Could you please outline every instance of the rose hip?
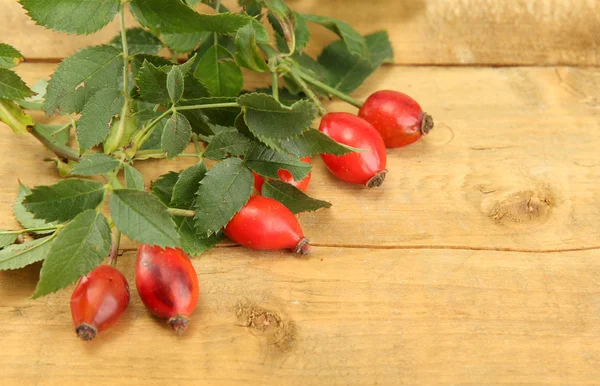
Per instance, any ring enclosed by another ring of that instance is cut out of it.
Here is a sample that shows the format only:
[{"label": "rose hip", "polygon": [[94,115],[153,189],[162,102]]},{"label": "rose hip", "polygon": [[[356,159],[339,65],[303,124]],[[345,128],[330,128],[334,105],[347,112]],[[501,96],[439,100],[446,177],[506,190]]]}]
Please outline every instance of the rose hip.
[{"label": "rose hip", "polygon": [[431,130],[434,125],[432,117],[424,112],[419,104],[409,96],[400,92],[387,90],[383,90],[374,93],[367,99],[360,109],[359,116],[371,123],[381,134],[387,147],[392,148],[401,147],[414,143]]},{"label": "rose hip", "polygon": [[94,339],[98,332],[102,331],[114,325],[121,317],[127,309],[130,298],[129,286],[126,279],[120,271],[110,265],[101,265],[80,279],[71,297],[70,304],[73,322],[76,327],[76,333],[82,340],[87,341]]},{"label": "rose hip", "polygon": [[185,331],[188,325],[190,316],[196,307],[199,296],[199,285],[196,272],[188,256],[180,249],[167,248],[163,249],[157,246],[143,244],[138,247],[136,266],[136,286],[141,299],[150,312],[160,318],[166,319],[173,330],[178,333]]},{"label": "rose hip", "polygon": [[[284,169],[280,169],[277,174],[280,180],[288,183],[296,187],[304,192],[307,190],[311,177],[311,172],[303,179],[299,181],[295,181],[291,173]],[[263,177],[254,172],[254,186],[256,190],[260,193],[262,192],[262,187],[265,181]],[[300,160],[306,163],[310,163],[310,157],[305,157]]]},{"label": "rose hip", "polygon": [[365,185],[370,188],[380,186],[383,182],[387,173],[386,166],[387,155],[384,142],[379,133],[370,123],[355,115],[348,113],[329,113],[322,118],[319,129],[337,142],[368,151],[347,154],[342,156],[336,156],[328,154],[322,154],[321,156],[328,169],[337,177],[347,182]]},{"label": "rose hip", "polygon": [[252,196],[247,203],[232,219],[224,229],[225,234],[233,241],[251,249],[262,250],[269,250],[290,249],[299,254],[307,254],[309,250],[309,240],[304,237],[300,224],[294,214],[284,205],[273,199],[261,196]]}]

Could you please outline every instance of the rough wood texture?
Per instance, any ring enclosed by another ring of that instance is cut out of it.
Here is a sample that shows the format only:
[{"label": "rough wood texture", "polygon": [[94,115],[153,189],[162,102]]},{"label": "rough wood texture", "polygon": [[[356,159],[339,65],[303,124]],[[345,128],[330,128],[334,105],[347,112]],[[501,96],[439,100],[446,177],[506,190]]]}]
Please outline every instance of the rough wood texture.
[{"label": "rough wood texture", "polygon": [[[447,64],[548,65],[553,64],[599,66],[600,62],[598,47],[600,43],[600,2],[593,0],[488,0],[484,1],[464,0],[374,0],[370,1],[352,0],[289,0],[290,7],[300,12],[320,14],[337,17],[350,23],[362,33],[369,33],[381,29],[388,29],[396,53],[395,62],[401,64]],[[0,8],[3,14],[0,29],[1,40],[16,46],[29,58],[61,58],[87,45],[104,43],[110,40],[118,31],[118,24],[114,22],[97,34],[86,36],[74,36],[48,31],[34,24],[26,15],[19,3],[13,0],[0,0]],[[332,34],[320,28],[311,28],[317,40],[308,50],[314,53],[334,38]],[[230,7],[235,7],[236,0],[223,1]]]},{"label": "rough wood texture", "polygon": [[[306,232],[316,245],[311,256],[300,260],[285,253],[257,253],[239,247],[223,246],[193,260],[201,282],[201,300],[187,335],[177,339],[163,324],[148,315],[133,289],[131,308],[117,326],[89,345],[78,342],[72,329],[68,304],[70,289],[35,301],[26,299],[34,290],[39,264],[15,272],[0,272],[0,334],[4,351],[0,366],[0,384],[76,384],[94,382],[106,384],[280,384],[284,385],[459,384],[596,384],[600,376],[599,304],[600,194],[599,124],[600,70],[561,68],[415,68],[385,67],[355,94],[361,99],[378,88],[402,89],[417,98],[436,119],[437,128],[419,144],[389,152],[389,177],[381,189],[365,190],[334,180],[317,159],[309,194],[334,202],[333,209],[300,216]],[[40,161],[50,154],[30,137],[13,135],[2,125],[0,176],[0,228],[16,228],[11,209],[19,177],[29,185],[53,183],[58,177],[51,166]],[[147,183],[166,170],[186,167],[191,159],[141,163]],[[24,64],[17,69],[29,83],[50,73],[54,65]],[[133,285],[133,252],[126,252],[119,264]],[[336,101],[329,106],[334,110],[354,110]]]}]

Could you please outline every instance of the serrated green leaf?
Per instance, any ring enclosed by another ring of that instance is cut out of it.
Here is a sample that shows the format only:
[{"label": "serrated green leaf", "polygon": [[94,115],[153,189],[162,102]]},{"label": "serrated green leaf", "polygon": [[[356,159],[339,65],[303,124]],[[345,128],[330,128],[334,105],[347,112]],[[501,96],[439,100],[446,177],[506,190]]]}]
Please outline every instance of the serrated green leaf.
[{"label": "serrated green leaf", "polygon": [[269,71],[269,68],[262,57],[258,48],[256,41],[256,34],[255,30],[251,24],[248,24],[238,30],[235,39],[235,46],[236,48],[234,56],[236,63],[241,66],[257,72],[264,72]]},{"label": "serrated green leaf", "polygon": [[157,245],[161,247],[177,247],[179,244],[179,237],[172,218],[167,210],[167,206],[162,203],[158,198],[148,193],[137,190],[127,189],[115,189],[110,197],[109,204],[111,217],[120,231],[131,239],[144,244]]},{"label": "serrated green leaf", "polygon": [[71,178],[50,186],[39,186],[32,189],[32,193],[24,198],[23,205],[26,210],[34,214],[36,219],[43,219],[47,221],[56,221],[63,222],[71,220],[80,213],[88,209],[94,209],[101,203],[104,196],[104,185],[96,181],[73,178]]},{"label": "serrated green leaf", "polygon": [[314,211],[323,208],[327,208],[331,207],[331,203],[325,201],[312,198],[307,195],[296,187],[286,182],[275,180],[266,180],[262,188],[262,195],[276,200],[280,202],[290,209],[293,213],[297,213],[309,211]]},{"label": "serrated green leaf", "polygon": [[[308,42],[310,38],[310,32],[304,19],[299,13],[294,13],[295,21],[295,31],[294,35],[295,39],[295,52],[301,52]],[[275,17],[272,12],[268,12],[268,19],[275,32],[282,38],[277,40],[277,47],[282,52],[289,52],[289,48],[287,40],[285,38],[283,30],[279,22]]]},{"label": "serrated green leaf", "polygon": [[15,134],[24,134],[28,133],[28,128],[34,125],[33,119],[28,115],[14,102],[10,100],[6,100],[0,99],[0,122],[2,122],[9,126]]},{"label": "serrated green leaf", "polygon": [[106,139],[110,132],[111,126],[114,116],[120,113],[124,102],[123,94],[118,89],[104,89],[97,92],[91,96],[85,106],[83,107],[82,116],[78,122],[76,131],[81,153],[85,152]]},{"label": "serrated green leaf", "polygon": [[139,90],[140,97],[145,101],[160,104],[166,103],[169,99],[169,95],[166,86],[167,78],[167,74],[159,68],[147,61],[145,61],[139,71],[135,80]]},{"label": "serrated green leaf", "polygon": [[5,247],[15,242],[16,239],[18,235],[17,234],[5,233],[6,231],[0,229],[0,249]]},{"label": "serrated green leaf", "polygon": [[168,94],[171,102],[176,103],[182,98],[184,90],[184,76],[179,66],[173,66],[169,72],[168,72],[166,81]]},{"label": "serrated green leaf", "polygon": [[342,40],[352,55],[358,56],[364,59],[368,59],[369,51],[365,40],[352,26],[345,22],[335,18],[316,15],[302,14],[301,16],[308,21],[319,24],[337,34]]},{"label": "serrated green leaf", "polygon": [[213,96],[237,96],[243,88],[243,73],[239,66],[234,62],[232,54],[223,47],[219,45],[214,45],[206,51],[202,57],[198,61],[194,74],[197,78],[201,79]]},{"label": "serrated green leaf", "polygon": [[20,3],[27,12],[31,19],[40,25],[53,30],[62,32],[78,34],[89,34],[99,30],[108,24],[115,16],[119,10],[120,0],[114,0],[92,1],[86,0],[21,0]]},{"label": "serrated green leaf", "polygon": [[[142,28],[136,27],[127,29],[126,32],[128,51],[129,55],[133,55],[142,53],[147,54],[155,54],[159,52],[162,47],[162,41],[149,32]],[[120,50],[122,49],[122,38],[120,33],[111,40],[109,44]]]},{"label": "serrated green leaf", "polygon": [[317,111],[313,103],[306,100],[302,100],[295,103],[290,107],[284,106],[279,102],[269,95],[254,93],[242,95],[238,99],[238,103],[245,108],[245,121],[252,133],[260,138],[266,137],[267,138],[280,140],[290,138],[308,130],[312,122],[317,117]]},{"label": "serrated green leaf", "polygon": [[35,83],[31,89],[36,95],[29,97],[16,101],[20,106],[26,109],[37,110],[43,110],[43,102],[44,102],[47,89],[48,81],[45,79],[41,79]]},{"label": "serrated green leaf", "polygon": [[353,152],[360,151],[361,149],[354,148],[337,142],[318,130],[310,129],[296,137],[291,138],[280,142],[279,145],[286,151],[299,157],[303,157],[321,154],[343,155]]},{"label": "serrated green leaf", "polygon": [[332,87],[345,93],[350,93],[356,89],[382,64],[393,59],[393,50],[386,31],[381,31],[366,36],[366,41],[369,52],[368,60],[352,55],[345,45],[339,41],[334,42],[325,48],[318,58],[318,62],[325,68],[328,75],[324,81]]},{"label": "serrated green leaf", "polygon": [[229,13],[222,13],[213,15],[205,14],[199,14],[178,0],[132,0],[131,5],[131,11],[138,22],[143,26],[150,29],[158,29],[164,33],[187,33],[205,31],[211,31],[225,34],[234,33],[241,27],[251,22],[251,18],[245,15]]},{"label": "serrated green leaf", "polygon": [[[41,228],[46,227],[50,225],[55,225],[55,223],[50,222],[50,223],[43,220],[34,218],[34,215],[25,208],[22,203],[24,199],[27,195],[31,194],[31,190],[25,185],[19,181],[19,190],[16,201],[13,207],[13,210],[16,218],[23,227],[27,229],[30,228]],[[42,234],[47,233],[52,231],[43,231],[35,233]]]},{"label": "serrated green leaf", "polygon": [[188,120],[180,113],[175,112],[167,122],[163,128],[163,131],[161,139],[161,148],[163,152],[167,154],[167,158],[170,159],[180,154],[186,148],[190,141],[192,130],[191,126]]},{"label": "serrated green leaf", "polygon": [[92,176],[109,172],[119,166],[120,162],[116,159],[103,153],[88,153],[83,155],[78,163],[73,168],[70,173],[71,175]]},{"label": "serrated green leaf", "polygon": [[19,244],[12,245],[0,250],[0,270],[10,270],[22,268],[35,262],[43,260],[47,255],[52,244],[53,236],[48,236]]},{"label": "serrated green leaf", "polygon": [[187,217],[176,217],[175,220],[178,232],[180,236],[181,244],[180,246],[187,255],[194,256],[198,255],[212,248],[221,241],[223,237],[223,233],[213,234],[206,238],[201,238],[196,232],[194,225],[194,219]]},{"label": "serrated green leaf", "polygon": [[128,164],[124,164],[124,171],[126,186],[129,189],[134,189],[144,191],[144,183],[142,174],[135,168]]},{"label": "serrated green leaf", "polygon": [[9,100],[22,99],[34,95],[34,93],[23,81],[16,73],[11,70],[4,68],[0,68],[0,99],[11,99]]},{"label": "serrated green leaf", "polygon": [[252,172],[244,166],[240,158],[229,158],[217,164],[206,174],[200,185],[197,194],[196,231],[203,238],[220,231],[247,202],[252,192],[254,178]]},{"label": "serrated green leaf", "polygon": [[48,125],[39,123],[35,123],[35,127],[38,133],[43,136],[47,139],[61,146],[66,146],[68,142],[70,135],[69,129],[63,129],[64,125]]},{"label": "serrated green leaf", "polygon": [[250,24],[254,30],[255,34],[256,41],[257,43],[266,44],[270,44],[270,39],[269,34],[267,30],[263,24],[258,20],[253,18]]},{"label": "serrated green leaf", "polygon": [[174,185],[175,185],[179,177],[179,173],[171,171],[161,176],[152,184],[152,194],[160,200],[164,204],[168,206],[170,204],[172,197]]},{"label": "serrated green leaf", "polygon": [[285,38],[288,48],[288,52],[293,52],[295,48],[296,14],[281,0],[265,0],[264,3],[269,10],[270,15],[275,19],[276,23],[272,21],[274,28],[279,34]]},{"label": "serrated green leaf", "polygon": [[281,153],[270,149],[265,146],[256,145],[245,158],[245,162],[248,167],[259,175],[269,178],[275,179],[279,179],[278,173],[281,169],[289,171],[295,181],[300,181],[306,177],[311,171],[311,164],[302,161],[296,157]]},{"label": "serrated green leaf", "polygon": [[204,177],[207,171],[205,163],[201,161],[196,164],[184,170],[180,173],[177,181],[174,186],[172,191],[171,206],[184,209],[189,209],[193,207],[196,199],[195,195],[199,188],[200,182]]},{"label": "serrated green leaf", "polygon": [[213,38],[213,33],[206,31],[201,32],[185,33],[177,34],[173,34],[163,33],[161,36],[168,47],[172,50],[179,52],[190,52],[194,50],[204,41],[209,38]]},{"label": "serrated green leaf", "polygon": [[121,52],[112,46],[102,45],[88,47],[76,52],[63,60],[54,73],[49,81],[44,106],[44,110],[48,115],[77,113],[81,112],[84,106],[93,94],[103,89],[119,89],[119,85],[122,80],[123,60]]},{"label": "serrated green leaf", "polygon": [[40,272],[40,278],[33,296],[35,298],[49,294],[65,287],[73,283],[99,265],[108,254],[111,246],[111,230],[107,220],[102,214],[94,210],[88,210],[79,214],[63,229],[59,232],[48,253]]},{"label": "serrated green leaf", "polygon": [[244,156],[253,146],[253,142],[246,136],[236,131],[223,131],[214,136],[204,152],[204,157],[215,160],[220,160],[225,159],[228,155],[235,156]]},{"label": "serrated green leaf", "polygon": [[141,68],[146,61],[158,68],[161,67],[172,65],[173,63],[167,59],[159,56],[154,55],[142,54],[137,54],[132,57],[131,62],[131,68],[133,77],[136,79]]},{"label": "serrated green leaf", "polygon": [[24,60],[22,54],[16,49],[10,45],[4,43],[0,43],[0,68],[12,68],[16,66]]}]

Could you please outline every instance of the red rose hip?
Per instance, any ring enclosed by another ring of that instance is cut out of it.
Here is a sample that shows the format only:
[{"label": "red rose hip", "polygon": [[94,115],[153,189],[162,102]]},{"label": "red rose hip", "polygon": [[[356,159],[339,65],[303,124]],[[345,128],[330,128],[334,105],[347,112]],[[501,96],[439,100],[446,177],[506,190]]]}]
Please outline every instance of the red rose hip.
[{"label": "red rose hip", "polygon": [[[296,187],[304,192],[307,190],[311,177],[311,172],[303,179],[299,181],[295,181],[291,173],[284,169],[280,169],[277,174],[280,180],[284,182],[288,183]],[[260,193],[262,192],[262,187],[265,181],[263,177],[254,172],[254,186],[256,190]],[[310,163],[310,157],[305,157],[300,160],[306,163]]]},{"label": "red rose hip", "polygon": [[77,284],[70,301],[71,312],[77,335],[84,341],[89,341],[95,338],[98,332],[102,331],[112,326],[120,319],[127,309],[130,298],[129,286],[126,279],[120,271],[110,265],[100,265],[88,274],[82,277]]},{"label": "red rose hip", "polygon": [[370,188],[380,186],[383,182],[387,173],[386,166],[387,156],[384,142],[379,133],[370,123],[355,115],[348,113],[329,113],[322,118],[319,129],[337,142],[357,148],[368,150],[364,152],[352,153],[341,156],[336,156],[328,154],[322,154],[321,156],[328,169],[338,178],[351,183],[365,185]]},{"label": "red rose hip", "polygon": [[387,90],[372,93],[359,110],[359,116],[371,123],[380,133],[387,147],[392,148],[401,147],[414,143],[431,130],[434,125],[432,117],[424,112],[419,104],[409,96],[400,92]]},{"label": "red rose hip", "polygon": [[290,249],[299,254],[307,254],[309,250],[309,240],[304,237],[300,224],[294,214],[284,205],[273,199],[261,196],[252,196],[247,203],[232,219],[224,229],[225,234],[233,241],[246,247],[258,250],[269,250]]},{"label": "red rose hip", "polygon": [[165,248],[143,244],[138,247],[136,266],[136,286],[141,299],[150,312],[160,318],[167,319],[169,324],[175,332],[181,333],[187,329],[190,316],[196,307],[199,296],[199,285],[196,272],[188,256],[181,249]]}]

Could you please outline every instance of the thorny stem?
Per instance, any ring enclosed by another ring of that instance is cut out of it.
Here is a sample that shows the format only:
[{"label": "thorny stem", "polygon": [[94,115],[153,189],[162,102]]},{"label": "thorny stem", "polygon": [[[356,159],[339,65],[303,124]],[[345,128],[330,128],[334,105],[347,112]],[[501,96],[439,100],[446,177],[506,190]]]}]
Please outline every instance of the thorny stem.
[{"label": "thorny stem", "polygon": [[121,237],[121,233],[118,228],[116,231],[114,235],[113,241],[109,255],[108,264],[113,265],[111,266],[116,266],[120,244]]},{"label": "thorny stem", "polygon": [[358,108],[362,106],[361,102],[340,91],[335,89],[328,85],[297,69],[292,69],[291,75],[295,75],[294,74],[316,87],[330,94],[335,96],[340,99]]},{"label": "thorny stem", "polygon": [[73,149],[69,147],[65,146],[58,145],[57,143],[51,141],[42,135],[35,126],[31,126],[33,127],[28,127],[29,132],[45,146],[59,157],[75,161],[79,161],[79,156],[77,152]]},{"label": "thorny stem", "polygon": [[194,211],[190,210],[181,209],[173,208],[168,208],[168,212],[173,215],[183,217],[194,217],[196,213]]},{"label": "thorny stem", "polygon": [[59,228],[60,226],[56,225],[58,226],[51,226],[34,228],[30,228],[18,230],[8,231],[1,231],[0,234],[14,234],[18,235],[22,234],[27,233],[42,231],[46,231],[55,230]]},{"label": "thorny stem", "polygon": [[307,96],[314,102],[318,109],[321,116],[327,114],[327,111],[317,96],[302,78],[292,70],[288,73],[292,78],[302,89]]}]

